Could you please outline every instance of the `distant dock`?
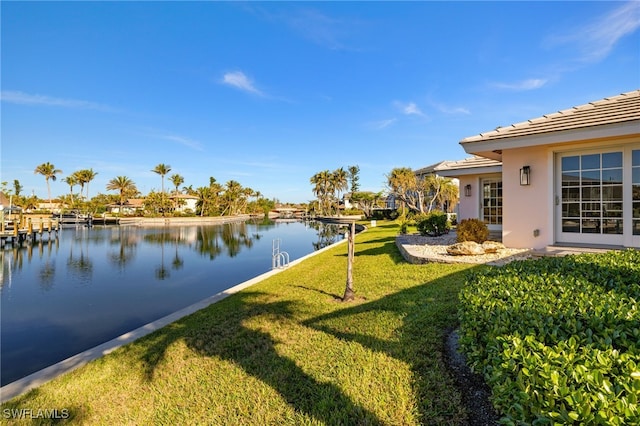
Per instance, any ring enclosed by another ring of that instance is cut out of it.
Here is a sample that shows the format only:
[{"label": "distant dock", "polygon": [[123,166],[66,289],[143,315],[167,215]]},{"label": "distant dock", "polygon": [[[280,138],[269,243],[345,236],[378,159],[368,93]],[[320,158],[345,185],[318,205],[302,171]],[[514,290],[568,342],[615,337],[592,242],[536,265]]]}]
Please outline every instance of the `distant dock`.
[{"label": "distant dock", "polygon": [[50,239],[57,238],[60,227],[60,222],[54,219],[40,218],[25,218],[23,217],[17,220],[2,221],[0,224],[0,245],[5,247],[5,244],[20,245],[25,242],[36,242],[38,238],[43,239],[45,235]]}]

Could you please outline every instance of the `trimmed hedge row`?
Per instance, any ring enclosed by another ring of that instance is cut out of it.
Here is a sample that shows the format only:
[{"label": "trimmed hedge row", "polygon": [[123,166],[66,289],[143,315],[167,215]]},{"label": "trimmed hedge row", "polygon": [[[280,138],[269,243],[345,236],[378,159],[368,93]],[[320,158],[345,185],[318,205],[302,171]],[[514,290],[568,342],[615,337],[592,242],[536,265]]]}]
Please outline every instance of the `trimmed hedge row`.
[{"label": "trimmed hedge row", "polygon": [[597,255],[593,254],[514,262],[501,268],[489,268],[470,274],[460,296],[460,343],[471,367],[477,372],[483,374],[492,391],[494,405],[504,417],[500,420],[504,424],[596,424],[617,425],[640,424],[640,250],[626,250]]}]

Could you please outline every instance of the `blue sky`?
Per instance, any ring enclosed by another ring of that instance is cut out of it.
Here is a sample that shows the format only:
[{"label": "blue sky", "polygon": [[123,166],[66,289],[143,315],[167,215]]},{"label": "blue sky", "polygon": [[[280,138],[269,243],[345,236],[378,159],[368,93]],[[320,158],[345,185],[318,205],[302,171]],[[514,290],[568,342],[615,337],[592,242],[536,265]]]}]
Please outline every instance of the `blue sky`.
[{"label": "blue sky", "polygon": [[457,142],[478,133],[640,88],[640,2],[70,2],[1,2],[1,181],[20,180],[25,193],[47,198],[45,179],[33,170],[47,160],[63,171],[52,185],[53,196],[69,193],[62,179],[77,170],[91,168],[99,174],[90,184],[90,196],[106,192],[107,181],[122,174],[132,179],[143,193],[160,189],[162,179],[150,169],[163,162],[195,188],[208,185],[210,175],[223,184],[231,179],[282,202],[306,202],[313,199],[309,178],[319,171],[359,165],[361,190],[383,191],[387,174],[395,167],[419,168],[444,160],[456,160],[468,157]]}]

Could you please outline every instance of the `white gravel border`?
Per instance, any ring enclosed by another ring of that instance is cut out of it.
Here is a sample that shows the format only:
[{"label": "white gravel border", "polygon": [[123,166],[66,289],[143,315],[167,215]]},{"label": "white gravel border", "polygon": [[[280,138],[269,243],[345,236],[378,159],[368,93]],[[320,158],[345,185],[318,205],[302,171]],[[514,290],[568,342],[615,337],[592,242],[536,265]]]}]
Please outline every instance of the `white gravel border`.
[{"label": "white gravel border", "polygon": [[508,248],[500,250],[496,253],[489,253],[481,255],[459,256],[450,255],[446,252],[447,247],[455,243],[457,237],[455,231],[451,231],[447,234],[437,237],[422,236],[418,234],[412,234],[398,235],[396,238],[396,244],[403,256],[408,262],[416,264],[433,263],[453,263],[476,264],[484,264],[500,266],[515,260],[521,260],[533,258],[532,249],[518,249]]}]

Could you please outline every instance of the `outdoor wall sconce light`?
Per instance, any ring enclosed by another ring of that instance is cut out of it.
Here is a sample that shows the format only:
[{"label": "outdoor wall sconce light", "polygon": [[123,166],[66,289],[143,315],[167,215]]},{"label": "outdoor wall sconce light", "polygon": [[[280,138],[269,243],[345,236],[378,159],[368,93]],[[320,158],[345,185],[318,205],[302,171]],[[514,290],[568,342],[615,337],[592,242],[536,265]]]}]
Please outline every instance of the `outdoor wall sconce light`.
[{"label": "outdoor wall sconce light", "polygon": [[524,166],[524,167],[520,169],[520,185],[530,185],[530,166]]},{"label": "outdoor wall sconce light", "polygon": [[464,193],[465,197],[469,197],[471,196],[471,192],[472,188],[470,184],[467,184],[464,188]]}]

